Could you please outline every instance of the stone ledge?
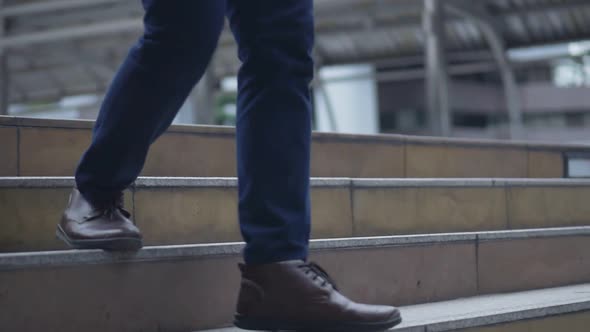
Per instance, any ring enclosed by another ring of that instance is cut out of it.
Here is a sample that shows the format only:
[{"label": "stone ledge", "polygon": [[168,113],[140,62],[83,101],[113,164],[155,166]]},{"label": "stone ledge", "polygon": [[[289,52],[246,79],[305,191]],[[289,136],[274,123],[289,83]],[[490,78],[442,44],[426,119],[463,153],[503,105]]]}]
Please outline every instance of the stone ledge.
[{"label": "stone ledge", "polygon": [[[388,134],[369,135],[349,134],[338,134],[322,132],[313,132],[313,139],[320,141],[350,141],[375,143],[400,144],[433,145],[465,147],[515,148],[536,150],[575,151],[590,151],[590,145],[578,144],[567,144],[544,142],[513,141],[486,139],[442,138],[443,137],[415,136]],[[91,129],[95,121],[87,120],[74,120],[44,119],[8,116],[0,116],[0,126],[35,127],[77,129]],[[235,128],[227,126],[189,125],[172,125],[166,133],[181,133],[222,136],[230,137],[235,135]]]},{"label": "stone ledge", "polygon": [[499,187],[547,187],[582,186],[586,186],[590,185],[590,179],[572,178],[547,178],[543,179],[531,178],[496,178],[492,180],[494,186]]},{"label": "stone ledge", "polygon": [[[237,178],[231,177],[139,177],[132,187],[139,188],[166,188],[189,187],[237,187],[238,183]],[[68,188],[73,187],[75,182],[73,177],[0,177],[0,188]],[[349,187],[351,183],[351,179],[347,178],[312,178],[310,182],[313,187]]]},{"label": "stone ledge", "polygon": [[[389,188],[420,187],[424,188],[439,187],[481,187],[485,188],[498,187],[583,187],[590,186],[590,179],[526,179],[518,178],[514,179],[490,178],[395,178],[369,179],[346,178],[311,178],[312,187],[346,187],[351,185],[355,188]],[[141,188],[174,187],[237,187],[237,178],[231,177],[139,177],[133,187]],[[74,183],[74,177],[0,177],[0,188],[53,188],[72,187]]]},{"label": "stone ledge", "polygon": [[[111,253],[100,250],[78,250],[14,253],[0,253],[0,270],[8,270],[35,267],[70,265],[83,264],[109,264],[113,263],[192,259],[202,257],[209,257],[233,255],[239,255],[244,247],[244,243],[221,243],[215,244],[179,245],[146,247],[137,252]],[[348,238],[323,240],[311,240],[310,249],[315,251],[324,250],[353,249],[436,244],[447,244],[462,242],[474,242],[479,239],[487,241],[525,239],[533,237],[556,237],[590,235],[590,226],[582,227],[529,230],[459,233],[410,235],[396,236]]]},{"label": "stone ledge", "polygon": [[134,187],[139,188],[159,188],[182,187],[237,187],[238,183],[236,178],[229,178],[213,177],[203,178],[181,177],[141,177],[134,183]]},{"label": "stone ledge", "polygon": [[525,229],[501,231],[477,232],[477,239],[480,241],[506,240],[517,239],[544,238],[549,237],[579,236],[590,236],[590,226],[582,226],[578,227],[561,227],[541,229]]},{"label": "stone ledge", "polygon": [[412,178],[414,179],[406,178],[407,179],[401,178],[397,179],[352,179],[352,185],[356,188],[383,188],[406,187],[493,187],[493,180],[484,178],[472,178],[468,179],[460,178]]}]

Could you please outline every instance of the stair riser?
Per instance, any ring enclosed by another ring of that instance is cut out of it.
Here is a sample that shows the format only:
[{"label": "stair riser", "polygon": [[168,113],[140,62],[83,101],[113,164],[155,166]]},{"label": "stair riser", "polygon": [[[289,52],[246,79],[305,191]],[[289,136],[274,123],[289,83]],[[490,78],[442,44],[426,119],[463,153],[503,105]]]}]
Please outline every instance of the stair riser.
[{"label": "stair riser", "polygon": [[[590,182],[574,183],[564,180],[568,185],[553,185],[549,182],[527,186],[512,180],[493,186],[491,180],[434,181],[430,183],[410,180],[350,181],[343,178],[323,181],[313,181],[312,200],[313,238],[326,238],[494,230],[576,226],[587,225],[590,220],[590,206],[586,203],[590,194]],[[134,214],[136,222],[144,232],[146,243],[151,245],[226,242],[241,241],[237,220],[237,191],[234,179],[218,186],[212,186],[205,180],[169,180],[164,179],[159,183],[139,185],[126,195],[127,206]],[[66,247],[54,237],[55,227],[64,209],[73,181],[65,179],[60,185],[44,188],[0,185],[0,213],[6,221],[0,234],[0,252],[64,249]],[[45,180],[32,180],[28,182],[41,184]]]},{"label": "stair riser", "polygon": [[[187,331],[225,326],[231,323],[239,281],[236,264],[239,260],[237,253],[227,256],[198,256],[142,262],[121,262],[113,264],[103,261],[72,266],[16,267],[0,272],[0,307],[11,309],[0,311],[0,320],[8,331]],[[590,281],[590,235],[494,240],[452,240],[389,246],[370,244],[354,248],[315,249],[311,256],[336,277],[340,288],[354,299],[369,302],[400,305],[437,301],[493,292],[503,292],[541,287],[550,287]],[[542,253],[554,252],[549,256]]]},{"label": "stair riser", "polygon": [[492,293],[516,291],[526,289],[537,289],[557,285],[572,284],[590,281],[590,256],[587,252],[590,248],[590,237],[569,237],[565,238],[552,238],[487,241],[480,241],[478,248],[478,288],[483,293]]},{"label": "stair riser", "polygon": [[[362,136],[331,134],[314,134],[311,171],[313,176],[322,177],[533,177],[564,177],[563,152],[590,152],[588,148],[573,146],[528,145],[521,143],[482,142],[461,140],[449,140],[403,136]],[[71,176],[81,156],[90,143],[92,122],[0,118],[0,153],[6,160],[0,167],[0,176]],[[236,176],[234,130],[228,128],[174,126],[157,141],[151,149],[143,172],[144,176]]]}]

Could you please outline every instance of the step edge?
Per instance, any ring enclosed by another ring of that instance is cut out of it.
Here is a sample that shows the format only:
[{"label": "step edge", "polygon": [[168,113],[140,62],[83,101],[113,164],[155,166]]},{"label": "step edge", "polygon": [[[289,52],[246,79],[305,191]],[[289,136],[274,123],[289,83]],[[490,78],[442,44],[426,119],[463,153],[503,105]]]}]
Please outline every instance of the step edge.
[{"label": "step edge", "polygon": [[[581,179],[559,178],[550,179],[534,178],[530,179],[520,178],[355,178],[337,177],[333,178],[319,177],[310,178],[311,187],[351,187],[360,189],[367,188],[489,188],[522,187],[590,187],[590,179]],[[239,181],[234,177],[139,177],[132,187],[137,188],[200,188],[230,188],[237,187]],[[72,176],[51,177],[47,176],[31,177],[14,177],[0,177],[0,188],[70,188],[74,186],[75,182]]]},{"label": "step edge", "polygon": [[[574,226],[572,227],[554,227],[548,228],[526,229],[499,230],[497,231],[483,231],[477,232],[477,240],[481,242],[490,241],[506,240],[525,239],[555,237],[590,236],[590,226]],[[590,225],[590,221],[587,223]]]},{"label": "step edge", "polygon": [[[378,143],[425,145],[433,145],[467,147],[473,147],[536,150],[562,151],[567,150],[590,151],[590,145],[584,144],[577,144],[557,143],[546,141],[533,141],[486,139],[449,138],[443,137],[394,134],[356,134],[321,132],[313,131],[313,140],[324,141],[330,140],[341,141],[368,141]],[[94,126],[95,120],[65,119],[49,119],[9,116],[0,116],[0,126],[11,127],[17,127],[69,129],[78,129],[91,130]],[[184,133],[189,134],[235,136],[235,127],[231,126],[174,124],[165,133],[180,134]]]},{"label": "step edge", "polygon": [[[110,264],[187,259],[232,256],[240,256],[245,244],[241,242],[231,243],[196,244],[180,245],[154,246],[146,247],[137,252],[125,252],[111,253],[100,250],[73,250],[5,253],[0,253],[0,270],[14,270],[39,267],[69,266],[74,265]],[[580,226],[578,227],[552,228],[514,231],[510,230],[477,232],[429,234],[344,238],[311,240],[309,248],[313,251],[363,249],[391,247],[425,245],[438,245],[467,243],[475,245],[476,241],[497,241],[516,240],[536,238],[550,238],[590,236],[590,226]]]}]

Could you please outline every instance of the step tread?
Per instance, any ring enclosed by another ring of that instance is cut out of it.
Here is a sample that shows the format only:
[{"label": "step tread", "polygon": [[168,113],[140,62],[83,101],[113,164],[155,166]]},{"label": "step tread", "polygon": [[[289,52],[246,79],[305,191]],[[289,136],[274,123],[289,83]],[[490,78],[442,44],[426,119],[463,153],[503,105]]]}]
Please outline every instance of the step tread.
[{"label": "step tread", "polygon": [[[404,234],[418,234],[582,226],[587,226],[590,219],[590,206],[585,198],[590,192],[590,180],[558,179],[524,179],[486,178],[450,179],[398,178],[368,179],[367,178],[312,178],[310,196],[312,207],[312,238],[334,238]],[[236,220],[240,218],[236,206],[238,184],[236,178],[185,177],[181,178],[159,177],[141,177],[126,193],[125,206],[131,211],[135,221],[144,233],[146,245],[166,245],[200,243],[214,243],[242,241]],[[54,239],[55,224],[59,221],[74,183],[74,177],[0,177],[0,212],[11,224],[0,237],[0,252],[54,250],[65,249],[62,243]]]},{"label": "step tread", "polygon": [[[212,257],[232,255],[240,255],[245,245],[240,242],[230,243],[196,244],[186,245],[148,246],[137,252],[126,252],[112,253],[99,250],[70,250],[30,252],[0,253],[0,271],[4,270],[21,269],[33,267],[74,265],[83,264],[101,264],[127,262],[139,262],[175,259],[187,259],[199,257]],[[315,250],[352,249],[435,244],[493,241],[572,236],[590,236],[590,226],[579,226],[577,227],[566,227],[520,230],[512,230],[473,232],[387,236],[311,240],[310,249]]]},{"label": "step tread", "polygon": [[[422,143],[435,144],[439,144],[504,147],[537,147],[547,149],[559,149],[564,148],[586,150],[590,148],[589,144],[579,143],[567,143],[544,141],[509,140],[477,138],[456,138],[394,134],[356,134],[321,132],[314,131],[312,136],[316,139],[368,140],[375,141],[385,141],[404,142],[418,144]],[[63,129],[63,128],[76,129],[84,129],[91,130],[94,125],[94,121],[90,120],[54,119],[44,119],[23,117],[7,116],[0,116],[0,126],[19,127],[33,127]],[[166,133],[209,134],[229,136],[235,135],[235,127],[231,126],[201,125],[177,124],[170,126]]]},{"label": "step tread", "polygon": [[[409,332],[418,331],[453,331],[457,329],[480,327],[488,325],[513,322],[525,319],[538,319],[556,315],[567,314],[590,310],[590,284],[577,285],[554,288],[504,294],[486,295],[440,302],[408,306],[400,308],[404,322],[392,330]],[[243,330],[235,328],[226,328],[222,329],[208,330],[205,332],[235,332]]]},{"label": "step tread", "polygon": [[[487,176],[538,178],[562,178],[567,176],[568,159],[573,158],[587,158],[590,153],[590,145],[558,144],[538,142],[527,142],[393,135],[364,135],[315,132],[313,136],[311,154],[310,173],[316,176],[335,176],[376,178],[383,177],[399,177],[403,178],[422,177],[468,177]],[[0,116],[0,132],[9,139],[2,148],[10,162],[0,169],[0,173],[7,175],[70,175],[74,173],[76,164],[90,143],[92,122],[61,121],[18,118],[4,118]],[[172,126],[150,149],[142,175],[201,176],[236,176],[235,129],[227,127]]]},{"label": "step tread", "polygon": [[[347,187],[351,186],[360,188],[399,187],[509,187],[568,186],[573,187],[590,186],[590,179],[555,178],[551,179],[539,178],[370,178],[348,178],[344,177],[332,178],[323,178],[313,177],[310,184],[315,187]],[[233,177],[140,177],[134,182],[133,187],[236,187],[238,183],[237,178]],[[74,186],[74,177],[0,177],[0,188],[30,188],[47,187],[51,188],[70,187]]]}]

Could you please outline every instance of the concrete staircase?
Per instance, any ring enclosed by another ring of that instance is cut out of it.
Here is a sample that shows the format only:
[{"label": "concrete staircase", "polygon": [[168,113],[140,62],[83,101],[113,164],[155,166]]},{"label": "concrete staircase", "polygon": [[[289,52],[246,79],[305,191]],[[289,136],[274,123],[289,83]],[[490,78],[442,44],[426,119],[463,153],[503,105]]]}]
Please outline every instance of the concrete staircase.
[{"label": "concrete staircase", "polygon": [[[54,251],[0,254],[0,307],[9,309],[0,311],[0,321],[8,331],[187,331],[225,326],[230,323],[239,282],[236,265],[240,260],[241,243],[148,247],[138,253],[111,254],[100,251]],[[403,305],[432,302],[493,293],[503,293],[584,283],[590,281],[590,227],[579,227],[518,231],[504,231],[320,240],[313,241],[311,258],[324,266],[336,276],[340,288],[356,300]]]},{"label": "concrete staircase", "polygon": [[[313,178],[312,183],[312,196],[313,238],[324,238],[502,230],[578,226],[589,225],[590,217],[590,180],[555,179],[380,179]],[[233,178],[140,178],[126,193],[126,206],[134,214],[136,223],[142,227],[147,245],[166,245],[241,241],[237,222],[237,180]],[[72,178],[0,177],[0,214],[10,220],[0,234],[0,252],[50,250],[66,248],[52,236],[74,182]]]},{"label": "concrete staircase", "polygon": [[[564,155],[572,153],[590,154],[590,146],[548,144],[508,143],[500,141],[447,139],[393,135],[381,135],[371,136],[316,133],[313,137],[312,160],[312,177],[397,178],[481,177],[538,178],[558,178],[564,176]],[[0,176],[72,176],[77,161],[91,140],[92,121],[47,120],[7,117],[0,116],[0,153],[5,157],[0,167]],[[172,126],[152,147],[143,172],[144,176],[228,177],[236,176],[234,130],[227,127],[183,126]]]},{"label": "concrete staircase", "polygon": [[[314,134],[312,194],[313,236],[311,256],[334,275],[341,289],[355,300],[403,306],[405,322],[397,331],[554,331],[557,326],[568,331],[586,331],[590,320],[590,218],[590,180],[563,179],[566,154],[590,152],[590,148],[579,146],[449,140],[396,136],[362,136]],[[190,331],[222,328],[230,326],[239,279],[236,265],[243,247],[236,221],[236,189],[233,129],[216,127],[174,126],[153,148],[144,175],[126,193],[126,204],[144,233],[148,247],[136,253],[114,253],[66,250],[53,235],[73,182],[72,171],[90,136],[91,122],[43,120],[0,117],[0,214],[0,331]]]}]

